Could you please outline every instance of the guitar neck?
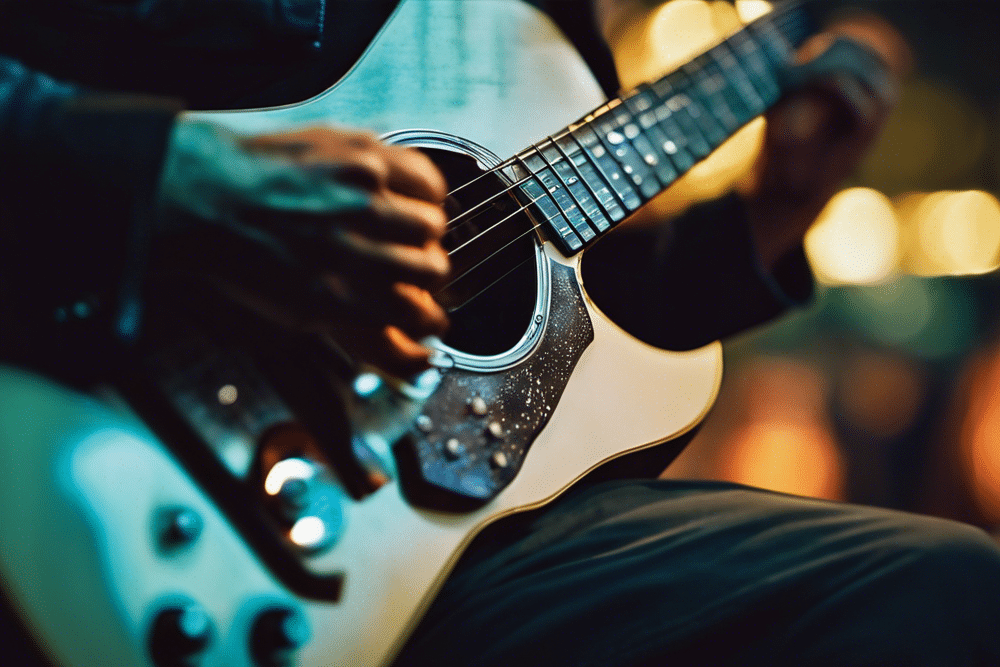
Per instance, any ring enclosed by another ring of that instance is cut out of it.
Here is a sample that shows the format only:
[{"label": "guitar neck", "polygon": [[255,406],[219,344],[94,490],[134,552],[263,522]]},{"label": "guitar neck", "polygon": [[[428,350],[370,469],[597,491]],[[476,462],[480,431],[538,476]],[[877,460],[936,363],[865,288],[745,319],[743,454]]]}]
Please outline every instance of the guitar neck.
[{"label": "guitar neck", "polygon": [[502,166],[512,169],[525,196],[534,205],[548,236],[567,257],[577,253],[665,189],[754,118],[765,112],[782,96],[782,73],[791,64],[796,48],[816,30],[807,3],[788,3],[754,22],[674,72],[654,82],[643,84],[593,111],[572,125],[523,151]]}]

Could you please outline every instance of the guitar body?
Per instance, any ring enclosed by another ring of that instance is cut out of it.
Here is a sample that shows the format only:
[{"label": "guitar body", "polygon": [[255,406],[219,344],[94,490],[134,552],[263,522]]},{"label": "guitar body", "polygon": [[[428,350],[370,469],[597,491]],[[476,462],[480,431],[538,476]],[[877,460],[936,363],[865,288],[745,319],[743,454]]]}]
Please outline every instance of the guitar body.
[{"label": "guitar body", "polygon": [[[594,307],[580,281],[579,256],[568,258],[534,232],[519,271],[536,288],[492,348],[445,340],[433,391],[410,411],[384,417],[385,429],[373,427],[373,409],[359,397],[355,411],[357,436],[378,456],[391,457],[390,446],[422,407],[433,406],[436,394],[472,388],[466,398],[489,398],[485,420],[496,418],[507,433],[520,427],[513,400],[547,400],[535,415],[518,473],[493,498],[459,510],[413,504],[396,477],[360,499],[339,495],[341,531],[332,546],[302,555],[309,572],[338,573],[343,581],[335,596],[301,595],[267,564],[200,477],[129,410],[113,400],[97,401],[9,367],[0,371],[0,526],[0,569],[4,590],[33,635],[57,664],[85,667],[162,665],[154,637],[162,610],[197,603],[211,624],[200,665],[238,667],[266,664],[257,644],[263,612],[285,609],[309,630],[289,664],[378,666],[389,663],[463,550],[478,531],[498,518],[549,502],[595,467],[621,454],[665,442],[695,427],[714,400],[721,378],[720,345],[683,353],[659,351],[627,335]],[[370,128],[389,139],[460,157],[479,168],[491,167],[598,106],[604,97],[580,56],[544,15],[517,0],[405,0],[355,67],[331,89],[308,102],[275,109],[210,114],[241,133],[322,124]],[[160,525],[180,510],[197,516],[195,535],[164,541]],[[559,378],[551,392],[534,394],[532,387],[548,384]]]}]

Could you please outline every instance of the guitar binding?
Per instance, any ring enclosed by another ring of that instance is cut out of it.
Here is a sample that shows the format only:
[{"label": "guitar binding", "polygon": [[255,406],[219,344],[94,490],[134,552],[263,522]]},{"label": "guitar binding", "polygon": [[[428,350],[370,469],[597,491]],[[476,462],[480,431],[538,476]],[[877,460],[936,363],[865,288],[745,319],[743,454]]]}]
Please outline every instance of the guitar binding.
[{"label": "guitar binding", "polygon": [[[406,130],[388,134],[381,138],[387,142],[417,148],[426,153],[446,175],[452,193],[445,205],[451,221],[443,243],[452,260],[454,273],[463,275],[435,296],[449,312],[452,327],[438,346],[446,366],[482,372],[493,372],[512,368],[530,355],[542,337],[549,314],[552,275],[534,221],[517,196],[521,192],[499,168],[503,161],[484,147],[456,136],[427,130]],[[464,208],[464,200],[486,204]]]}]

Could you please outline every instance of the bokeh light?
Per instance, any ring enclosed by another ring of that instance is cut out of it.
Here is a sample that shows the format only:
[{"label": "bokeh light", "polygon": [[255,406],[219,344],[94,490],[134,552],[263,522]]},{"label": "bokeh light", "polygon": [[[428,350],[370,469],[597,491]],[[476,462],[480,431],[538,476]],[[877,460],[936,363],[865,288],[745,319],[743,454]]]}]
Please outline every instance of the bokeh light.
[{"label": "bokeh light", "polygon": [[993,524],[1000,523],[1000,392],[995,391],[1000,384],[1000,356],[995,353],[985,355],[971,364],[968,409],[963,416],[959,446],[962,467],[980,512]]},{"label": "bokeh light", "polygon": [[762,420],[748,424],[746,428],[736,433],[728,448],[727,457],[722,469],[722,476],[726,479],[748,485],[797,495],[835,499],[842,498],[842,467],[834,438],[830,431],[814,424],[775,420]]},{"label": "bokeh light", "polygon": [[836,391],[838,405],[844,417],[854,426],[880,438],[890,438],[900,435],[915,422],[926,397],[928,380],[922,368],[903,355],[865,349],[861,349],[848,357],[841,371]]},{"label": "bokeh light", "polygon": [[1000,257],[1000,202],[991,194],[981,191],[950,192],[944,191],[924,195],[912,194],[898,199],[898,208],[904,232],[906,251],[903,258],[904,269],[909,273],[928,276],[981,274],[997,269]]},{"label": "bokeh light", "polygon": [[725,480],[792,494],[835,499],[843,498],[845,468],[829,418],[830,381],[818,366],[804,360],[778,357],[762,357],[735,371],[724,387],[718,410],[692,445],[664,475],[671,478],[702,477]]},{"label": "bokeh light", "polygon": [[867,188],[853,188],[841,192],[832,199],[806,237],[806,250],[811,263],[819,279],[828,284],[871,284],[884,281],[891,277],[897,269],[900,243],[898,222],[891,201],[880,192]]},{"label": "bokeh light", "polygon": [[742,22],[748,23],[770,12],[773,7],[771,3],[763,0],[736,0],[735,7],[737,12]]}]

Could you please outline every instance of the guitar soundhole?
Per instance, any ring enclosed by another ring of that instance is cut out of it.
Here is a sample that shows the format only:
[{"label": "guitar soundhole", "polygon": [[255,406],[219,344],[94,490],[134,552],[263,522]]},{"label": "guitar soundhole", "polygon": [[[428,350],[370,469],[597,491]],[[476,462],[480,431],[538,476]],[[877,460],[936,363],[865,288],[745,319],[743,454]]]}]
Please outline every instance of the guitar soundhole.
[{"label": "guitar soundhole", "polygon": [[446,176],[452,194],[446,203],[450,227],[443,241],[452,261],[452,276],[449,283],[435,298],[449,311],[451,326],[443,341],[452,348],[469,354],[485,356],[497,355],[512,349],[527,331],[534,313],[538,286],[535,256],[536,238],[531,221],[502,179],[492,174],[484,174],[472,157],[446,150],[424,149]]}]

